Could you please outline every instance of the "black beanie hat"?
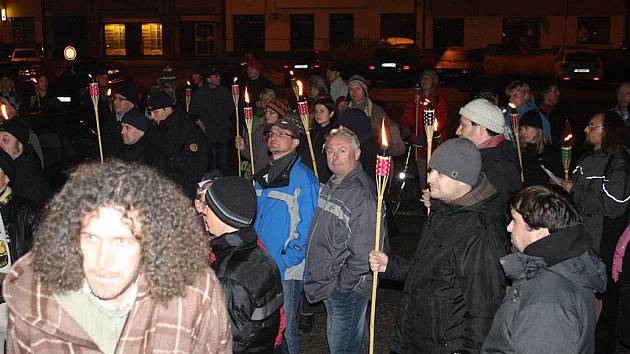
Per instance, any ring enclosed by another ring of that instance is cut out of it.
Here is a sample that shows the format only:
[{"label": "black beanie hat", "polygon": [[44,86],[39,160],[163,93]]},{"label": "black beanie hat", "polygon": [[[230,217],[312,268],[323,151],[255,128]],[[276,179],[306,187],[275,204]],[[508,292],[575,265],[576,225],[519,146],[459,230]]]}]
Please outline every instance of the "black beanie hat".
[{"label": "black beanie hat", "polygon": [[256,193],[251,183],[244,178],[233,176],[228,176],[219,178],[213,181],[206,192],[205,199],[208,206],[221,221],[228,225],[238,229],[248,227],[252,224],[256,215]]},{"label": "black beanie hat", "polygon": [[7,154],[4,150],[0,149],[0,168],[9,179],[9,185],[12,185],[14,181],[16,171],[15,170],[15,163],[11,156]]},{"label": "black beanie hat", "polygon": [[137,105],[137,98],[138,100],[136,87],[131,81],[125,81],[114,87],[113,93],[118,94],[122,96],[135,105]]},{"label": "black beanie hat", "polygon": [[151,111],[163,108],[172,107],[174,106],[173,98],[166,93],[160,90],[153,90],[150,94],[147,106],[148,111]]},{"label": "black beanie hat", "polygon": [[149,126],[149,121],[147,117],[141,112],[136,109],[132,109],[123,115],[122,120],[121,118],[121,123],[125,123],[130,125],[144,132],[146,132]]},{"label": "black beanie hat", "polygon": [[28,124],[24,121],[18,118],[14,118],[4,122],[0,127],[0,131],[5,131],[11,134],[21,143],[26,146],[29,141],[29,129]]},{"label": "black beanie hat", "polygon": [[531,127],[535,128],[542,129],[542,123],[541,118],[539,112],[534,110],[530,110],[530,111],[525,112],[520,119],[519,125],[525,127]]}]

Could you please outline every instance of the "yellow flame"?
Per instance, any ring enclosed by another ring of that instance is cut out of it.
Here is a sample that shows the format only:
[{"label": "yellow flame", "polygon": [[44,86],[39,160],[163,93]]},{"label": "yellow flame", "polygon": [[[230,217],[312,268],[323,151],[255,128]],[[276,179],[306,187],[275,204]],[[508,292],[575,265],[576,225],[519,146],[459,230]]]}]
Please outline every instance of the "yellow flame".
[{"label": "yellow flame", "polygon": [[190,87],[190,81],[187,80],[186,82],[188,87],[189,85]]},{"label": "yellow flame", "polygon": [[297,80],[296,85],[297,83],[298,89],[298,95],[301,96],[302,96],[303,92],[303,85],[301,81],[302,80]]},{"label": "yellow flame", "polygon": [[294,72],[295,71],[291,70],[289,72],[291,76],[294,76]]},{"label": "yellow flame", "polygon": [[424,106],[427,106],[430,102],[430,100],[426,99],[425,99],[423,103]]},{"label": "yellow flame", "polygon": [[236,76],[233,78],[233,82],[235,85],[238,79]]},{"label": "yellow flame", "polygon": [[250,103],[249,98],[247,87],[245,87],[245,91],[244,98],[245,101],[248,105]]},{"label": "yellow flame", "polygon": [[564,138],[565,143],[566,142],[568,141],[572,138],[572,134],[570,134]]},{"label": "yellow flame", "polygon": [[3,118],[6,120],[10,119],[8,117],[7,109],[5,104],[2,104],[1,106],[1,110]]},{"label": "yellow flame", "polygon": [[436,119],[434,119],[433,128],[434,131],[438,131],[438,120]]},{"label": "yellow flame", "polygon": [[516,107],[513,103],[509,103],[508,106],[513,109],[517,108]]},{"label": "yellow flame", "polygon": [[107,91],[106,95],[109,97],[110,96],[111,96],[112,91],[110,87]]},{"label": "yellow flame", "polygon": [[381,145],[386,147],[388,146],[388,142],[386,133],[385,124],[385,118],[382,119],[381,134]]},{"label": "yellow flame", "polygon": [[31,81],[35,84],[39,83],[38,82],[36,78],[31,78]]}]

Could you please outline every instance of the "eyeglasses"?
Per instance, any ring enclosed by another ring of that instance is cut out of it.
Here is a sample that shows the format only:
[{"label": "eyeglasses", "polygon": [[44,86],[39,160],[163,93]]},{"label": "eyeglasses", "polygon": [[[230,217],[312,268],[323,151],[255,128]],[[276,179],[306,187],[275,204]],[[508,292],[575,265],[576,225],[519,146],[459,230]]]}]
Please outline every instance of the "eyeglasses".
[{"label": "eyeglasses", "polygon": [[276,132],[268,131],[264,134],[266,138],[266,139],[270,139],[275,136],[278,137],[289,137],[292,139],[297,139],[296,137],[288,133],[282,132]]},{"label": "eyeglasses", "polygon": [[600,125],[596,125],[589,124],[586,128],[590,130],[597,128],[605,129],[604,128],[604,126]]}]

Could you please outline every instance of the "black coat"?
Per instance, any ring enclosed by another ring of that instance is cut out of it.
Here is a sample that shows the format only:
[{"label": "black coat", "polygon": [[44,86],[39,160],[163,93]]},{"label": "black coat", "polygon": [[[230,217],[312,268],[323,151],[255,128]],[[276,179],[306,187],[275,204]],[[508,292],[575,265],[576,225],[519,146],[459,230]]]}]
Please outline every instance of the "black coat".
[{"label": "black coat", "polygon": [[[324,148],[327,136],[332,129],[337,128],[337,124],[332,121],[324,128],[317,124],[311,130],[311,137],[313,146],[313,150],[316,162],[318,173],[318,178],[320,183],[326,183],[331,176],[331,172],[328,167],[327,160]],[[308,143],[304,134],[299,147],[299,153],[303,163],[312,170],[313,168],[310,153],[308,150]]]},{"label": "black coat", "polygon": [[221,86],[214,88],[204,85],[193,93],[191,99],[190,110],[189,114],[198,118],[205,124],[208,142],[217,143],[226,143],[230,137],[231,119],[234,108],[233,98],[229,89],[225,86]]},{"label": "black coat", "polygon": [[141,137],[134,145],[123,145],[122,151],[120,153],[120,158],[125,161],[130,162],[138,162],[155,168],[159,170],[163,164],[160,158],[160,155],[155,148],[148,141],[146,137]]},{"label": "black coat", "polygon": [[278,269],[274,261],[269,254],[256,245],[257,236],[254,228],[246,228],[233,233],[225,234],[217,238],[212,239],[210,243],[216,259],[211,265],[224,290],[226,303],[230,319],[233,338],[233,353],[273,353],[275,339],[279,329],[280,319],[280,309],[283,300],[282,285]]},{"label": "black coat", "polygon": [[24,150],[18,158],[14,160],[16,169],[15,177],[11,184],[13,194],[30,200],[34,202],[39,206],[43,206],[52,194],[49,184],[41,169],[41,161],[31,145],[29,144],[24,146]]},{"label": "black coat", "polygon": [[550,171],[560,178],[564,178],[563,166],[560,153],[560,149],[552,145],[545,145],[543,153],[539,154],[536,149],[534,144],[528,144],[523,146],[524,150],[522,156],[524,180],[524,187],[536,185],[549,185],[550,177],[544,171],[540,165],[544,165],[546,169]]},{"label": "black coat", "polygon": [[482,343],[491,326],[493,317],[505,293],[505,282],[499,259],[507,253],[507,241],[504,236],[504,225],[497,215],[500,202],[493,188],[483,176],[478,186],[453,204],[447,204],[438,200],[433,201],[430,215],[414,255],[410,260],[395,256],[390,257],[384,277],[405,282],[391,350],[400,354],[467,353],[478,353]]},{"label": "black coat", "polygon": [[[117,120],[115,112],[108,112],[104,105],[99,105],[101,141],[104,158],[119,156],[123,146],[121,134],[121,123]],[[98,146],[95,155],[99,156]]]},{"label": "black coat", "polygon": [[161,163],[158,169],[181,187],[185,194],[193,198],[196,192],[196,185],[207,170],[208,162],[207,142],[203,132],[197,125],[178,111],[175,111],[158,125],[148,129],[145,137],[150,143],[152,149],[159,153]]},{"label": "black coat", "polygon": [[520,189],[522,185],[520,178],[520,170],[516,146],[510,141],[504,140],[495,147],[487,148],[481,148],[480,151],[482,163],[482,172],[485,173],[491,183],[495,188],[503,200],[506,201],[510,193]]},{"label": "black coat", "polygon": [[[12,263],[14,263],[31,249],[34,237],[34,233],[40,214],[40,210],[35,203],[27,199],[12,195],[6,204],[0,203],[0,211],[9,242],[9,251]],[[0,293],[0,302],[4,302],[4,299]]]}]

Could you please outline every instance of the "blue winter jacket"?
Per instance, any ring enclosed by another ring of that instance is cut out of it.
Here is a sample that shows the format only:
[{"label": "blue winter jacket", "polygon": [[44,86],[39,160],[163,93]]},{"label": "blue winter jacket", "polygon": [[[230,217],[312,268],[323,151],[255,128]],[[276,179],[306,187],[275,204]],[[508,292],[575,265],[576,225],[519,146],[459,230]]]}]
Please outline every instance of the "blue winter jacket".
[{"label": "blue winter jacket", "polygon": [[[548,119],[539,109],[533,101],[529,101],[528,103],[517,108],[517,110],[519,117],[522,117],[524,113],[533,110],[539,113],[540,117],[542,121],[543,129],[543,133],[547,139],[551,142],[552,141],[551,132],[551,128],[550,123]],[[512,131],[511,114],[510,109],[506,109],[504,113],[505,125],[505,131],[504,136],[509,140],[515,140],[515,132]]]}]

